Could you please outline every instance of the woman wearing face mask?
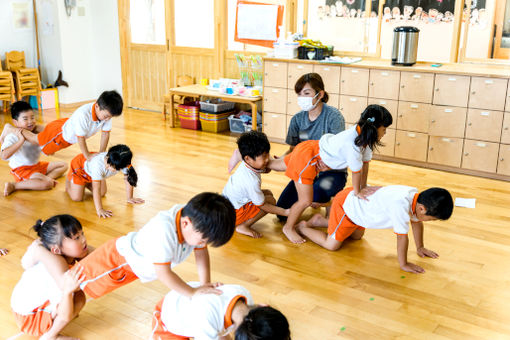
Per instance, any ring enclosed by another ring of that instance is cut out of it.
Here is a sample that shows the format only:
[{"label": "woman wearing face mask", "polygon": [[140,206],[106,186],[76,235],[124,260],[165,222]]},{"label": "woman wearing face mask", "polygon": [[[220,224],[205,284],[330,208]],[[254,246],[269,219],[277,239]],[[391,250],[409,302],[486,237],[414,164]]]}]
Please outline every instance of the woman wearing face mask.
[{"label": "woman wearing face mask", "polygon": [[[297,144],[304,141],[311,140],[318,140],[326,133],[336,134],[345,130],[345,119],[337,108],[326,104],[328,101],[328,94],[325,90],[323,81],[320,75],[316,73],[309,73],[300,77],[295,84],[295,91],[298,96],[298,101],[301,111],[294,115],[289,126],[286,143],[290,145],[289,149],[282,157],[291,152]],[[344,188],[347,178],[347,172],[344,170],[331,170],[320,172],[316,178],[313,185],[313,201],[315,206],[328,203],[336,194]],[[294,181],[291,180],[287,186],[283,191],[277,203],[277,206],[288,209],[298,200],[298,196]],[[282,221],[286,220],[286,216],[277,216]]]}]

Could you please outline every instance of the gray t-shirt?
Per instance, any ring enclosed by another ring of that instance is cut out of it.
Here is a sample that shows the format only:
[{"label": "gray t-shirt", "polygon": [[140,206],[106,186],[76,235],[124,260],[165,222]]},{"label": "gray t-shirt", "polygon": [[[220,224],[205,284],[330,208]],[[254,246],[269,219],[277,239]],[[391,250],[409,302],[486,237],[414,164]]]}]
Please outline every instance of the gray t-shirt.
[{"label": "gray t-shirt", "polygon": [[320,115],[314,121],[310,121],[308,111],[301,111],[292,117],[289,127],[286,139],[286,143],[292,146],[295,146],[303,141],[312,140],[318,140],[326,133],[336,134],[345,130],[345,122],[344,118],[338,109],[323,103],[323,107]]}]

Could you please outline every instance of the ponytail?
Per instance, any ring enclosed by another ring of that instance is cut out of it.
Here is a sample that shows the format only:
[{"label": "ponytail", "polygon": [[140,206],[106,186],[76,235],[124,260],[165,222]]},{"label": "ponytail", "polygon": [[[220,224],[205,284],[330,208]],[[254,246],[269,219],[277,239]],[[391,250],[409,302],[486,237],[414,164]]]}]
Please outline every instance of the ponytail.
[{"label": "ponytail", "polygon": [[127,172],[126,174],[128,183],[133,187],[136,187],[137,185],[138,177],[136,172],[134,168],[131,165],[127,167]]},{"label": "ponytail", "polygon": [[41,219],[37,220],[35,224],[32,228],[37,234],[45,248],[50,250],[52,246],[61,246],[64,237],[71,238],[76,234],[82,230],[82,225],[74,216],[63,214],[51,217],[43,222]]},{"label": "ponytail", "polygon": [[393,120],[389,111],[382,106],[374,104],[375,105],[369,105],[363,112],[357,123],[360,129],[360,133],[355,139],[355,145],[359,147],[368,147],[372,150],[378,146],[383,146],[383,144],[379,141],[378,130],[381,126],[387,127],[391,125]]},{"label": "ponytail", "polygon": [[133,155],[129,147],[123,144],[119,144],[110,148],[106,156],[108,165],[109,164],[117,170],[123,170],[123,171],[127,177],[128,182],[131,186],[136,187],[138,178],[135,170],[131,165]]},{"label": "ponytail", "polygon": [[264,307],[258,307],[251,309],[237,329],[235,335],[235,340],[290,340],[290,333],[289,324],[285,316],[279,311],[271,307],[268,306]]}]

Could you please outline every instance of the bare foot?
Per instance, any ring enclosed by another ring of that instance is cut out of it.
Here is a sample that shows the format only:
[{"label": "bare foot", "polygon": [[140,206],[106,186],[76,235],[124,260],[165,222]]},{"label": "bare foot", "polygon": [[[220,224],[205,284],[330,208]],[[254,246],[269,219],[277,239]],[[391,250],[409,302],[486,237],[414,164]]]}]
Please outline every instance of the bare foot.
[{"label": "bare foot", "polygon": [[262,235],[253,229],[250,228],[245,225],[242,224],[236,227],[236,231],[241,234],[249,236],[255,238],[261,238],[262,236]]},{"label": "bare foot", "polygon": [[229,160],[228,165],[228,172],[231,173],[235,167],[242,159],[242,157],[238,149],[236,149]]},{"label": "bare foot", "polygon": [[292,243],[297,244],[305,243],[307,241],[301,237],[296,231],[294,228],[284,226],[283,229],[282,229],[285,235]]},{"label": "bare foot", "polygon": [[8,196],[9,195],[13,192],[15,191],[15,187],[14,183],[10,182],[6,182],[4,188],[4,196]]},{"label": "bare foot", "polygon": [[304,228],[308,226],[308,225],[307,221],[302,221],[298,223],[295,227],[296,231],[299,233],[301,233],[301,228]]},{"label": "bare foot", "polygon": [[53,179],[53,187],[56,187],[58,183],[58,181]]},{"label": "bare foot", "polygon": [[0,248],[0,256],[3,256],[8,254],[9,250],[5,248]]},{"label": "bare foot", "polygon": [[[308,222],[309,225],[313,227],[326,227],[327,225],[327,220],[325,221],[325,218],[320,214],[315,214]],[[326,221],[326,226],[324,226],[324,221],[325,223]]]}]

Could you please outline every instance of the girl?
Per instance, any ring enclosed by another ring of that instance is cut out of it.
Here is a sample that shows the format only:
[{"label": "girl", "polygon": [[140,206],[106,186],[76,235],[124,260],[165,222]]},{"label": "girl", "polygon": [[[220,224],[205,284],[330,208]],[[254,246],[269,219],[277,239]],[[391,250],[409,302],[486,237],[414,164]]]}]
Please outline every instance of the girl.
[{"label": "girl", "polygon": [[126,185],[127,203],[136,204],[144,203],[143,199],[133,197],[133,189],[136,187],[138,178],[135,170],[131,165],[132,153],[128,146],[120,144],[112,147],[106,152],[99,153],[95,155],[88,161],[83,154],[80,154],[71,161],[71,166],[66,181],[66,192],[73,201],[82,201],[83,199],[85,188],[92,190],[93,199],[96,210],[98,216],[106,218],[113,215],[112,211],[103,209],[101,198],[106,194],[107,189],[105,179],[114,175],[120,170],[124,173],[124,177]]},{"label": "girl", "polygon": [[78,265],[69,270],[69,266],[88,255],[89,249],[79,221],[70,215],[56,215],[43,222],[39,219],[33,229],[37,232],[39,239],[33,242],[22,259],[22,264],[25,270],[20,280],[14,288],[11,299],[11,306],[15,315],[16,321],[22,332],[34,336],[38,336],[42,339],[66,339],[58,333],[76,316],[85,304],[85,295],[78,287],[84,279],[82,266]]},{"label": "girl", "polygon": [[373,188],[367,188],[368,164],[372,157],[372,150],[381,144],[380,140],[384,135],[388,126],[392,124],[392,117],[388,110],[379,105],[369,105],[362,114],[356,126],[335,135],[327,134],[321,137],[319,141],[310,140],[298,144],[293,151],[282,159],[276,159],[269,162],[268,168],[277,171],[285,171],[286,175],[294,181],[298,195],[298,201],[292,205],[288,218],[282,230],[292,243],[302,243],[306,241],[295,231],[295,225],[300,215],[313,201],[313,182],[318,172],[333,169],[342,169],[349,167],[352,173],[352,182],[355,194],[358,198],[365,199],[373,192]]}]

